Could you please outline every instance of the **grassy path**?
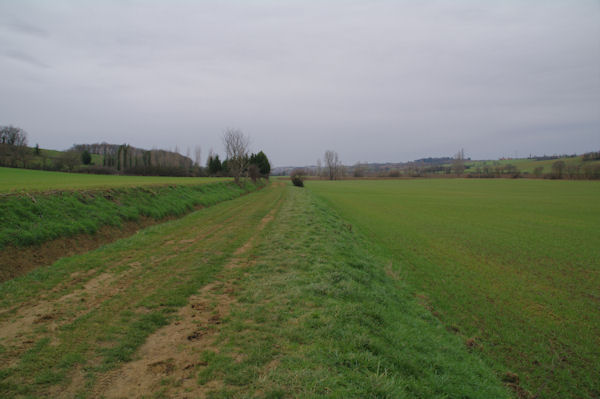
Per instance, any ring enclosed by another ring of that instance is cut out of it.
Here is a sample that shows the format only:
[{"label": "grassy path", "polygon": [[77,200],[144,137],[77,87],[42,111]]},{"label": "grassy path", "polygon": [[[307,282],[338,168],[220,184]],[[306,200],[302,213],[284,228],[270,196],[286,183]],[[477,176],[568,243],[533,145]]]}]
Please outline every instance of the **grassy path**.
[{"label": "grassy path", "polygon": [[371,256],[368,242],[307,191],[274,184],[258,192],[190,214],[182,219],[149,228],[136,235],[87,254],[63,259],[53,265],[0,285],[0,363],[0,397],[130,397],[285,398],[289,397],[390,398],[497,398],[508,397],[508,393],[480,358],[468,352],[460,340],[450,333],[415,300],[384,260]]}]

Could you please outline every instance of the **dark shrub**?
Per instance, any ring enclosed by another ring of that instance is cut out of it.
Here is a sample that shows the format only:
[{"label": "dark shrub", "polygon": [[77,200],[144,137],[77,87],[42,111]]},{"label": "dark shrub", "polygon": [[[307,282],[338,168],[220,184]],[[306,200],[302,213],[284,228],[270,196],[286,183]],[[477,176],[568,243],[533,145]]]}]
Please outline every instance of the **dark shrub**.
[{"label": "dark shrub", "polygon": [[290,175],[292,183],[296,186],[299,187],[303,187],[304,185],[303,183],[305,175],[305,171],[302,169],[295,169]]}]

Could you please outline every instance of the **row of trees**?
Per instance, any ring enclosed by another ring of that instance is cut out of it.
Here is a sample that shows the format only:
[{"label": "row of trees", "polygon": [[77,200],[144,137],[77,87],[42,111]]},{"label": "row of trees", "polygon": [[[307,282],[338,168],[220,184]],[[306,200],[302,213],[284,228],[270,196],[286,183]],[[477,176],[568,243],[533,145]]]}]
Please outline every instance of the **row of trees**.
[{"label": "row of trees", "polygon": [[191,157],[191,151],[188,147],[186,156],[180,154],[177,148],[173,151],[169,151],[157,149],[145,150],[126,144],[119,145],[106,143],[78,144],[63,152],[42,150],[36,145],[34,149],[27,147],[27,133],[22,129],[12,126],[0,126],[0,166],[4,166],[91,173],[106,174],[156,175],[167,176],[233,176],[237,182],[245,176],[255,179],[269,176],[271,167],[268,159],[263,151],[253,154],[249,153],[250,140],[240,129],[226,129],[222,137],[226,155],[225,160],[221,161],[218,155],[210,151],[206,167],[201,166],[201,146],[194,147],[194,161]]}]

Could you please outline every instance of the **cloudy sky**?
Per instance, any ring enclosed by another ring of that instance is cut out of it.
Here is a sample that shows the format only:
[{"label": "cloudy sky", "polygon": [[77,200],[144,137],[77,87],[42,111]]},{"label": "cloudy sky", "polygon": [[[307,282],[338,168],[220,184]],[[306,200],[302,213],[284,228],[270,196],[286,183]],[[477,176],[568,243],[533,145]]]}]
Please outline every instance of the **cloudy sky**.
[{"label": "cloudy sky", "polygon": [[263,149],[276,166],[314,164],[326,149],[337,150],[343,163],[401,161],[430,156],[450,156],[462,147],[468,157],[481,158],[535,154],[576,153],[600,149],[600,1],[573,0],[489,1],[328,0],[268,1],[59,1],[0,0],[0,125],[14,124],[28,131],[30,144],[39,143],[42,148],[66,149],[74,143],[100,142],[125,143],[144,148],[201,147],[223,153],[220,137],[226,127],[240,128],[251,137],[253,150]]}]

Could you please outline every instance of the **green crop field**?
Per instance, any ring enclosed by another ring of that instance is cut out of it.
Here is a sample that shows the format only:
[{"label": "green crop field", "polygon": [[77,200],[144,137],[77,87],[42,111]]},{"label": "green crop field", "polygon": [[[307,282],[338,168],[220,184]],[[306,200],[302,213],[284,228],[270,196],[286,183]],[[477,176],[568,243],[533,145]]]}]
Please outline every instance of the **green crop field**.
[{"label": "green crop field", "polygon": [[500,375],[508,371],[518,374],[522,386],[533,395],[546,398],[573,398],[600,397],[600,199],[599,182],[516,180],[427,179],[394,181],[307,181],[307,189],[322,198],[358,231],[370,237],[374,250],[390,260],[395,271],[425,306],[461,338],[471,350],[481,353]]},{"label": "green crop field", "polygon": [[158,185],[180,185],[199,184],[219,181],[232,180],[228,178],[213,178],[179,177],[133,176],[97,175],[42,171],[0,167],[0,192],[35,191],[94,189]]}]

